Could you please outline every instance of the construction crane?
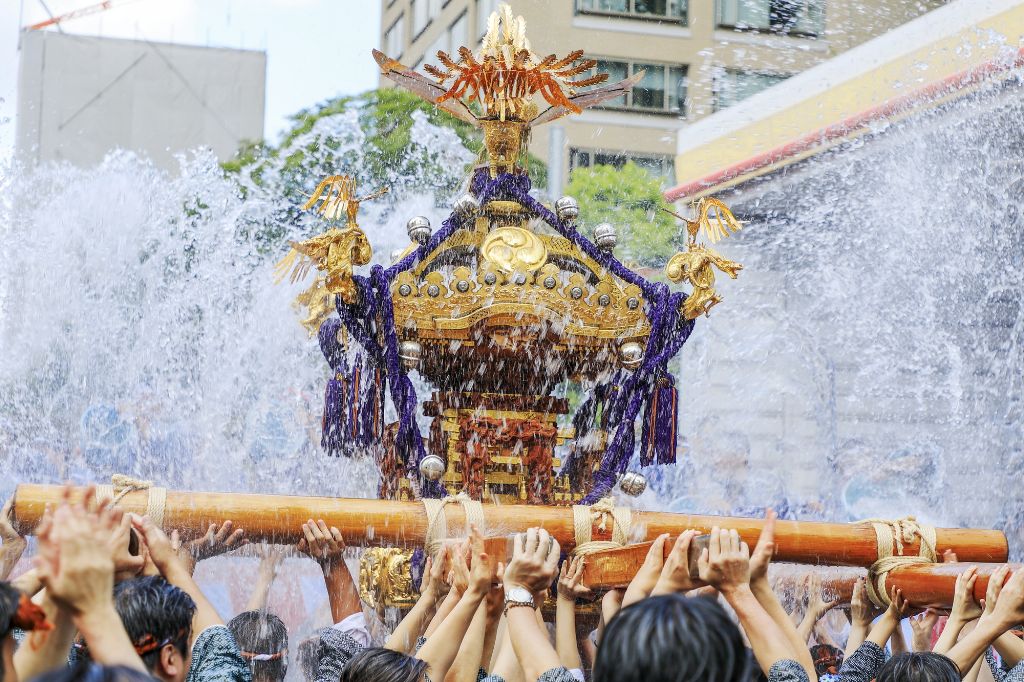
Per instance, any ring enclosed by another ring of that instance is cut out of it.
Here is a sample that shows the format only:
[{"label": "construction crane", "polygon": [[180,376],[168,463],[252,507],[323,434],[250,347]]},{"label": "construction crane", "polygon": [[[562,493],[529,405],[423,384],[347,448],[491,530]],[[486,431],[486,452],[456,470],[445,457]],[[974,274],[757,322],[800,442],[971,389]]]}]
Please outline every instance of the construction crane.
[{"label": "construction crane", "polygon": [[25,27],[24,30],[28,31],[32,31],[44,29],[50,26],[59,26],[62,22],[108,10],[115,4],[114,0],[105,0],[99,3],[58,15],[45,20]]}]

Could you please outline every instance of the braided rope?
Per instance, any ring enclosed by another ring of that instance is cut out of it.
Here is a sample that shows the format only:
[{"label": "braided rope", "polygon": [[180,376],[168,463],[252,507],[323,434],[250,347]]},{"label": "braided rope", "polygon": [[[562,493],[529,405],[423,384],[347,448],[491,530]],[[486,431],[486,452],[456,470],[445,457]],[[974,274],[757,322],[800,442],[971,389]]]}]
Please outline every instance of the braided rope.
[{"label": "braided rope", "polygon": [[[868,570],[868,578],[866,582],[867,593],[872,602],[880,608],[887,608],[890,602],[886,581],[888,573],[893,570],[904,566],[937,562],[936,532],[934,527],[918,523],[913,516],[898,520],[870,519],[861,522],[871,524],[876,537],[877,559]],[[904,556],[904,546],[920,539],[920,548],[917,556]]]},{"label": "braided rope", "polygon": [[155,486],[153,481],[135,479],[123,474],[113,474],[111,478],[112,484],[96,486],[97,500],[111,500],[112,505],[117,505],[129,493],[137,491],[148,491],[148,497],[145,515],[151,519],[157,527],[163,527],[166,508],[166,488]]},{"label": "braided rope", "polygon": [[444,507],[449,504],[458,504],[462,506],[465,514],[465,530],[468,535],[470,527],[475,525],[482,533],[485,527],[485,520],[482,503],[472,499],[463,491],[457,495],[444,497],[443,499],[421,498],[427,517],[427,526],[425,542],[425,548],[429,556],[434,556],[439,548],[448,537],[448,529],[447,518],[444,512]]},{"label": "braided rope", "polygon": [[[620,548],[626,544],[632,525],[632,511],[626,507],[616,507],[612,499],[608,496],[591,505],[573,505],[573,519],[575,546],[572,555],[587,555],[603,550]],[[599,521],[599,530],[606,531],[609,518],[613,521],[612,540],[596,541],[592,539],[592,526],[594,521]]]}]

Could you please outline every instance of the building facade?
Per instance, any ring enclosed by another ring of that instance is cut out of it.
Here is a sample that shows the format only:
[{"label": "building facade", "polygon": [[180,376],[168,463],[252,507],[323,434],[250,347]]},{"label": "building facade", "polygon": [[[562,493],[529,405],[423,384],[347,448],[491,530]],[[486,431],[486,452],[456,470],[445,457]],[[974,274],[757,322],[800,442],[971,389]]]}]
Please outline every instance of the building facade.
[{"label": "building facade", "polygon": [[47,31],[24,32],[19,70],[16,150],[20,159],[29,164],[61,159],[80,165],[96,164],[111,150],[120,148],[143,153],[164,169],[176,170],[175,154],[202,146],[211,148],[221,161],[234,157],[242,141],[263,139],[266,57],[263,51],[211,48],[67,34]]},{"label": "building facade", "polygon": [[[548,162],[553,193],[573,169],[601,163],[620,164],[630,159],[673,182],[676,142],[689,123],[726,107],[892,28],[941,3],[936,0],[924,2],[868,0],[510,0],[513,11],[524,16],[533,50],[540,54],[583,49],[613,81],[644,70],[646,74],[630,96],[535,130],[530,150]],[[453,51],[463,44],[474,48],[486,30],[487,19],[500,0],[382,0],[382,51],[409,66],[419,68],[425,63],[435,63],[437,50]]]}]

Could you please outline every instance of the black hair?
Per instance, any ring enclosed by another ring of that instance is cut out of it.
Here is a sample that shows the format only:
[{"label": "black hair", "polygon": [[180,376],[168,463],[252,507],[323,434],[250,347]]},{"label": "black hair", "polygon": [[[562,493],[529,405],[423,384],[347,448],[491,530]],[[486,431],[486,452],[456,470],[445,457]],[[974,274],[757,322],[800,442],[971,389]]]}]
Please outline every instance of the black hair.
[{"label": "black hair", "polygon": [[125,666],[108,666],[87,662],[80,662],[74,665],[63,666],[41,674],[33,678],[33,682],[153,682],[153,677],[136,669]]},{"label": "black hair", "polygon": [[304,677],[307,682],[314,682],[317,680],[319,668],[319,651],[320,641],[319,630],[315,634],[300,642],[297,648],[296,658]]},{"label": "black hair", "polygon": [[0,639],[8,635],[13,628],[13,622],[19,607],[21,597],[21,593],[8,582],[0,582]]},{"label": "black hair", "polygon": [[961,673],[955,663],[946,656],[932,652],[912,652],[896,655],[885,663],[877,675],[876,682],[958,682],[961,678]]},{"label": "black hair", "polygon": [[362,651],[352,658],[341,674],[340,682],[423,682],[428,666],[426,662],[393,650],[382,648],[369,648]]},{"label": "black hair", "polygon": [[710,679],[719,682],[746,682],[750,675],[750,660],[740,631],[717,601],[704,598],[687,598],[677,594],[649,598],[621,610],[607,625],[596,657],[593,674],[593,682],[703,682]]},{"label": "black hair", "polygon": [[[287,670],[288,636],[286,626],[278,616],[264,611],[253,610],[240,613],[228,622],[227,626],[232,633],[244,659],[249,666],[254,680],[277,682],[284,680]],[[272,656],[269,660],[261,658],[264,656]]]},{"label": "black hair", "polygon": [[192,620],[196,607],[195,603],[189,595],[160,576],[147,576],[119,582],[115,587],[114,594],[115,608],[131,641],[149,671],[153,671],[160,657],[160,651],[166,643],[174,645],[184,658],[188,657]]}]

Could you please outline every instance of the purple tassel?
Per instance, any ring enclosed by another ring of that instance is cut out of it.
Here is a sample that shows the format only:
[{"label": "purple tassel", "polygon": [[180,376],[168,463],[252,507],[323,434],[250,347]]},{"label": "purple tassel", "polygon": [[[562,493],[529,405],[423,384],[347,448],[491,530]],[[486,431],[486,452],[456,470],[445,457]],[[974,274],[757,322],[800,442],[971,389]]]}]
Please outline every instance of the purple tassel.
[{"label": "purple tassel", "polygon": [[343,382],[335,377],[327,382],[325,393],[321,444],[326,453],[330,456],[339,456],[343,454],[343,449],[346,442],[345,433],[345,394]]},{"label": "purple tassel", "polygon": [[645,407],[640,456],[641,466],[648,466],[653,463],[662,464],[674,464],[676,460],[676,451],[678,416],[677,404],[678,394],[671,376],[666,375],[656,378],[655,387]]}]

